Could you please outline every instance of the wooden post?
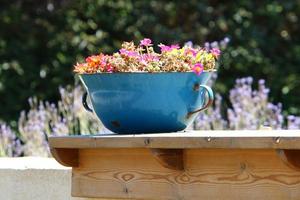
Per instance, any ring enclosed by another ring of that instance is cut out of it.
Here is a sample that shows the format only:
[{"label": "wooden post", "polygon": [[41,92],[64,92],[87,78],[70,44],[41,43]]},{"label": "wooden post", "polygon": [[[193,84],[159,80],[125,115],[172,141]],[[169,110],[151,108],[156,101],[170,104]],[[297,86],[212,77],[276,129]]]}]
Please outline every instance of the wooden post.
[{"label": "wooden post", "polygon": [[300,131],[261,131],[219,131],[197,132],[193,131],[181,133],[133,135],[76,136],[68,137],[50,137],[49,142],[54,157],[62,164],[72,167],[72,195],[80,197],[137,199],[244,199],[300,199]]}]

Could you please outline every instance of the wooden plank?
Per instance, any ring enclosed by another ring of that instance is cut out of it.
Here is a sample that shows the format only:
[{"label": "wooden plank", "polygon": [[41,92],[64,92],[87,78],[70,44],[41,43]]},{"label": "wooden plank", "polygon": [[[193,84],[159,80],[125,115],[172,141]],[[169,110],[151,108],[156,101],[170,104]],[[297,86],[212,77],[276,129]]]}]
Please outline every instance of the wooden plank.
[{"label": "wooden plank", "polygon": [[187,149],[184,154],[185,166],[185,171],[178,171],[165,168],[153,157],[150,151],[144,148],[133,148],[127,149],[115,148],[111,149],[108,148],[104,149],[79,149],[79,167],[73,168],[72,185],[72,195],[76,196],[110,198],[145,199],[176,199],[180,200],[201,199],[219,199],[226,200],[255,199],[290,200],[299,199],[300,195],[300,171],[290,167],[281,161],[275,150],[269,149]]},{"label": "wooden plank", "polygon": [[300,130],[292,130],[280,131],[259,130],[257,131],[192,131],[176,133],[156,134],[125,135],[107,135],[85,136],[49,137],[49,143],[52,148],[171,148],[175,149],[192,148],[225,148],[236,149],[234,148],[243,149],[300,149]]}]

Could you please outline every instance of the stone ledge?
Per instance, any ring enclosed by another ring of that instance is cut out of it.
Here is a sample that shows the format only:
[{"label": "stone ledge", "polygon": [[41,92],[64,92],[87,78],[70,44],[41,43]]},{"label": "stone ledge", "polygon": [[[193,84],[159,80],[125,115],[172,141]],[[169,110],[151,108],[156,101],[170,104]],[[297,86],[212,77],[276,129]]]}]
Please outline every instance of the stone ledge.
[{"label": "stone ledge", "polygon": [[10,169],[10,170],[14,169],[19,170],[34,169],[38,169],[43,170],[41,169],[61,170],[71,170],[71,168],[65,167],[59,164],[58,162],[51,158],[35,157],[21,157],[15,158],[4,157],[0,158],[0,170],[6,169]]},{"label": "stone ledge", "polygon": [[18,158],[0,158],[0,199],[3,200],[88,200],[85,198],[75,198],[70,196],[71,192],[71,168],[65,167],[56,162],[53,158],[29,157],[22,157]]}]

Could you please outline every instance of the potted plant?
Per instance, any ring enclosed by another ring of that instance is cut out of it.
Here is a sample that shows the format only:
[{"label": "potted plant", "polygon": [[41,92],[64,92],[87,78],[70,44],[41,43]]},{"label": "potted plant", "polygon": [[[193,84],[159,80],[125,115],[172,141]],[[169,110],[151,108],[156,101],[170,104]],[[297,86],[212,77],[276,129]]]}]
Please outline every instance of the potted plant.
[{"label": "potted plant", "polygon": [[[212,73],[216,72],[216,62],[220,54],[220,50],[216,48],[209,49],[203,48],[194,48],[189,46],[181,47],[177,44],[168,46],[163,44],[158,45],[160,49],[160,53],[155,52],[151,40],[145,37],[138,46],[131,42],[124,42],[121,49],[118,52],[111,55],[100,54],[87,57],[83,63],[77,63],[74,67],[74,71],[78,73],[87,91],[83,96],[83,105],[88,111],[95,112],[106,128],[116,133],[124,134],[129,133],[156,133],[180,131],[183,130],[192,123],[196,116],[196,113],[202,111],[212,104],[214,96],[211,88],[205,85]],[[93,107],[91,109],[86,102],[88,93]]]}]

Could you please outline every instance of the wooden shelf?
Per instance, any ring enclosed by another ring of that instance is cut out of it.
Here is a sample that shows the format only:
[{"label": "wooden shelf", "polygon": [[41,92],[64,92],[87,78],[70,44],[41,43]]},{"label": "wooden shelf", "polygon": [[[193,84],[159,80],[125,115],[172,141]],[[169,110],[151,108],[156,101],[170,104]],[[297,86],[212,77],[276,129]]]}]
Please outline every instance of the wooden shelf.
[{"label": "wooden shelf", "polygon": [[128,135],[100,135],[78,136],[64,136],[50,137],[50,146],[54,148],[174,148],[178,149],[193,148],[219,148],[258,149],[267,149],[271,148],[278,149],[278,148],[285,149],[300,149],[300,130],[293,130],[285,131],[279,130],[281,131],[204,131],[206,132],[198,131],[193,131],[174,133],[150,134]]},{"label": "wooden shelf", "polygon": [[300,196],[300,130],[278,131],[260,130],[262,131],[191,131],[175,133],[128,135],[104,135],[82,136],[58,136],[49,138],[49,144],[53,157],[63,165],[72,167],[72,195],[83,197],[114,198],[143,199],[244,199],[250,191],[254,193],[253,199],[294,199],[295,195]]}]

